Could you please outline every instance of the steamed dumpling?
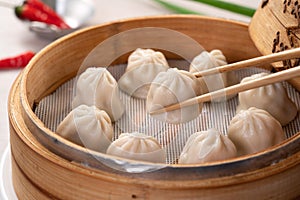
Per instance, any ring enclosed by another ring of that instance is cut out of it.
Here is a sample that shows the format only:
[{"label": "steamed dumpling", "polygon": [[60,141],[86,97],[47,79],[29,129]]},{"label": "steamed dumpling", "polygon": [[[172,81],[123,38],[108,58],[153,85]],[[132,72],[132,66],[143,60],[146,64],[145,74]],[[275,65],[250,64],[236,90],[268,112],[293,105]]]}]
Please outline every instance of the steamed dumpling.
[{"label": "steamed dumpling", "polygon": [[151,83],[156,76],[160,72],[167,71],[169,66],[165,57],[161,52],[155,51],[151,49],[144,49],[138,48],[129,56],[128,60],[128,64],[125,72],[119,80],[118,83],[121,90],[134,97],[139,98],[146,99],[149,88]]},{"label": "steamed dumpling", "polygon": [[[146,103],[147,113],[161,108],[167,106],[189,99],[201,94],[199,83],[195,77],[189,72],[181,70],[174,68],[169,68],[166,72],[162,72],[157,75],[151,84]],[[185,107],[181,109],[176,110],[159,114],[152,115],[153,117],[165,122],[172,123],[177,123],[186,122],[196,118],[201,112],[202,104]]]},{"label": "steamed dumpling", "polygon": [[216,129],[210,129],[206,131],[197,132],[190,136],[185,145],[178,161],[179,164],[198,164],[207,162],[218,161],[232,158],[236,157],[237,152],[235,146],[230,139],[226,136],[222,134]]},{"label": "steamed dumpling", "polygon": [[[190,65],[189,72],[194,73],[206,70],[220,66],[226,65],[227,63],[226,58],[220,50],[213,50],[210,52],[204,51],[193,59]],[[234,72],[224,72],[226,73],[222,73],[203,77],[204,80],[206,84],[204,88],[203,89],[203,93],[211,92],[217,90],[222,89],[224,88],[235,84],[239,82]],[[218,98],[213,100],[219,101],[224,99],[221,98]],[[232,95],[228,97],[227,96],[228,99],[236,95]]]},{"label": "steamed dumpling", "polygon": [[166,157],[165,151],[154,137],[145,135],[141,133],[135,132],[133,133],[122,133],[119,137],[118,139],[111,143],[111,144],[107,150],[107,154],[121,157],[134,160],[146,161],[150,162],[161,163],[165,163]]},{"label": "steamed dumpling", "polygon": [[285,135],[281,126],[279,122],[266,111],[264,110],[253,107],[246,110],[242,110],[232,119],[228,128],[228,136],[233,142],[236,146],[239,155],[251,154],[265,149],[279,143],[285,139]]},{"label": "steamed dumpling", "polygon": [[56,132],[63,137],[75,143],[93,150],[105,153],[107,148],[110,144],[112,139],[113,133],[113,129],[110,118],[106,112],[102,110],[100,110],[94,106],[89,107],[85,105],[81,105],[76,108],[72,110],[58,126]]},{"label": "steamed dumpling", "polygon": [[[243,109],[247,109],[251,107],[256,107],[265,110],[278,120],[283,126],[287,124],[294,119],[297,114],[297,108],[295,104],[288,96],[285,88],[282,83],[275,83],[268,85],[253,89],[239,93],[239,105],[237,108],[237,112]],[[241,83],[254,80],[261,77],[268,75],[268,73],[264,73],[255,74],[249,77],[244,78]]]},{"label": "steamed dumpling", "polygon": [[110,117],[112,121],[118,120],[122,115],[124,111],[124,106],[119,96],[119,90],[117,82],[107,69],[102,67],[97,68],[89,68],[78,77],[76,88],[76,95],[72,103],[73,108],[83,104],[90,106],[94,105],[98,108],[107,112]]},{"label": "steamed dumpling", "polygon": [[222,66],[227,64],[226,58],[223,54],[222,51],[215,49],[217,50],[213,50],[210,52],[204,51],[194,58],[190,66],[190,72],[194,73],[197,72],[213,68],[218,66]]}]

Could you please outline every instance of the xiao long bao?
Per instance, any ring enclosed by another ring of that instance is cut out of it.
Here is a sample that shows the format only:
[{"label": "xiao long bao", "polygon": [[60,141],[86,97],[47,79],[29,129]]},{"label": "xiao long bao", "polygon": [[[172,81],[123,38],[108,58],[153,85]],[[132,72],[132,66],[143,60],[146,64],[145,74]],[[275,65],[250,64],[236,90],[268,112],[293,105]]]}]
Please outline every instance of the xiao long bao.
[{"label": "xiao long bao", "polygon": [[183,149],[178,162],[180,164],[198,164],[207,162],[218,161],[232,158],[236,157],[237,153],[235,145],[232,142],[228,137],[222,134],[217,130],[213,128],[206,131],[197,132],[191,135],[188,139]]},{"label": "xiao long bao", "polygon": [[107,154],[116,156],[129,159],[136,160],[152,162],[159,163],[165,163],[166,161],[166,155],[165,151],[154,137],[145,135],[141,133],[135,132],[132,133],[122,133],[119,137],[118,139],[111,143],[107,150]]},{"label": "xiao long bao", "polygon": [[[165,72],[161,72],[156,76],[151,85],[148,94],[146,102],[147,113],[170,105],[175,104],[194,97],[201,94],[201,89],[200,82],[196,79],[194,75],[189,72],[175,68],[170,68]],[[156,119],[170,123],[181,123],[189,121],[194,119],[200,115],[202,108],[202,104],[198,105],[199,104],[191,106],[185,107],[181,109],[176,110],[159,114],[151,115]]]},{"label": "xiao long bao", "polygon": [[[220,50],[216,49],[210,52],[204,51],[197,56],[193,59],[190,65],[189,71],[192,73],[196,73],[202,71],[225,65],[227,64],[226,58]],[[203,78],[205,82],[206,83],[202,89],[204,94],[205,93],[210,92],[224,88],[238,83],[238,80],[234,72],[223,72],[225,73],[216,74],[204,77]],[[222,99],[224,98],[220,98],[216,99],[213,100],[217,101],[224,100]],[[228,99],[236,95],[232,95],[227,97]]]},{"label": "xiao long bao", "polygon": [[93,106],[80,105],[71,111],[65,118],[58,126],[56,132],[58,134],[70,141],[93,150],[105,153],[107,148],[110,144],[112,140],[113,133],[113,129],[111,121],[108,115],[105,111],[99,109]]},{"label": "xiao long bao", "polygon": [[265,149],[281,142],[285,139],[285,135],[282,128],[281,124],[272,116],[268,112],[264,110],[252,107],[246,110],[242,110],[237,114],[232,119],[228,128],[228,137],[233,141],[237,148],[238,154],[242,155],[254,153]]},{"label": "xiao long bao", "polygon": [[[286,125],[296,117],[298,111],[296,106],[294,102],[288,97],[286,89],[281,82],[268,85],[239,93],[239,104],[237,108],[237,114],[240,110],[247,109],[253,107],[259,108],[265,110],[269,113],[280,122],[282,126]],[[264,72],[263,73],[255,74],[246,78],[242,79],[241,83],[254,80],[258,78],[263,77],[269,74]]]},{"label": "xiao long bao", "polygon": [[76,88],[75,97],[72,103],[72,107],[74,108],[80,105],[84,104],[90,106],[94,105],[98,108],[107,112],[110,117],[112,121],[117,121],[122,115],[124,111],[124,106],[119,96],[119,90],[117,82],[114,78],[106,68],[102,67],[94,68],[96,67],[92,67],[87,69],[78,77]]},{"label": "xiao long bao", "polygon": [[168,70],[169,66],[167,61],[165,57],[161,52],[155,51],[151,49],[144,49],[138,48],[129,56],[128,61],[127,67],[125,72],[119,80],[118,82],[120,89],[127,93],[129,95],[138,98],[146,99],[147,97],[148,91],[151,83],[158,73]]}]

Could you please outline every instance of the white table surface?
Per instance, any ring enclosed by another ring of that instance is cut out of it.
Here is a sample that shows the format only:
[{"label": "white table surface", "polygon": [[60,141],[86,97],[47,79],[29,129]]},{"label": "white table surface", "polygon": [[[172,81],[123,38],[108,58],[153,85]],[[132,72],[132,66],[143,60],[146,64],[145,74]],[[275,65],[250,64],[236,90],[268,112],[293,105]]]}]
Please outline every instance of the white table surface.
[{"label": "white table surface", "polygon": [[[37,52],[50,43],[51,41],[37,37],[34,33],[30,32],[26,24],[15,17],[13,10],[5,7],[0,7],[0,59],[18,54],[29,50]],[[87,22],[86,26],[99,24],[115,20],[133,17],[166,14],[172,13],[151,0],[94,0],[96,12],[94,16]],[[9,145],[9,128],[8,124],[7,101],[10,89],[15,79],[20,72],[20,70],[0,70],[0,158],[3,153],[6,146]],[[208,6],[186,0],[166,0],[166,1],[175,3],[179,5],[183,5],[191,9],[213,16],[227,18],[240,21],[250,22],[250,18],[234,14],[217,9],[213,9]],[[260,0],[230,0],[230,1],[255,8],[260,4]]]}]

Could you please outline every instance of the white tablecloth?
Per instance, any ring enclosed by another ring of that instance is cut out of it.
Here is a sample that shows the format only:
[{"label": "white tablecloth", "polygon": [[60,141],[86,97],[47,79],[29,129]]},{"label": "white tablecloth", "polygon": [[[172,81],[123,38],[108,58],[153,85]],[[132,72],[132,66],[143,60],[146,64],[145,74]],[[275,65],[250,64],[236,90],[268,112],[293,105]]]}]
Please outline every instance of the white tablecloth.
[{"label": "white tablecloth", "polygon": [[[38,37],[33,33],[28,30],[28,24],[19,20],[15,17],[13,9],[4,7],[0,7],[0,59],[18,54],[29,50],[37,52],[51,42],[51,41]],[[142,16],[166,14],[172,13],[151,0],[94,0],[96,10],[95,15],[85,24],[88,26],[115,20],[133,17]],[[7,101],[11,85],[21,70],[0,70],[0,158],[3,153],[5,148],[9,143],[9,128],[8,124]],[[190,1],[184,0],[166,0],[166,1],[175,3],[211,16],[228,18],[240,21],[248,22],[252,19],[243,16],[234,14],[217,9],[212,9],[211,7]],[[256,8],[260,2],[259,0],[229,0],[231,1]]]}]

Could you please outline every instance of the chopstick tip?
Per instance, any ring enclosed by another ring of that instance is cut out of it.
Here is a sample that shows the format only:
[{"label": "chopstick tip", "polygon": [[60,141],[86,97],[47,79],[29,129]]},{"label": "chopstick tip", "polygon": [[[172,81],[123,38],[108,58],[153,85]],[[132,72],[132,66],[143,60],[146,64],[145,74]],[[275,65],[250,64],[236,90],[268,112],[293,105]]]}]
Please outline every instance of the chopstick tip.
[{"label": "chopstick tip", "polygon": [[148,113],[151,115],[163,114],[162,113],[166,112],[166,109],[164,108],[160,108],[162,109],[152,110]]}]

